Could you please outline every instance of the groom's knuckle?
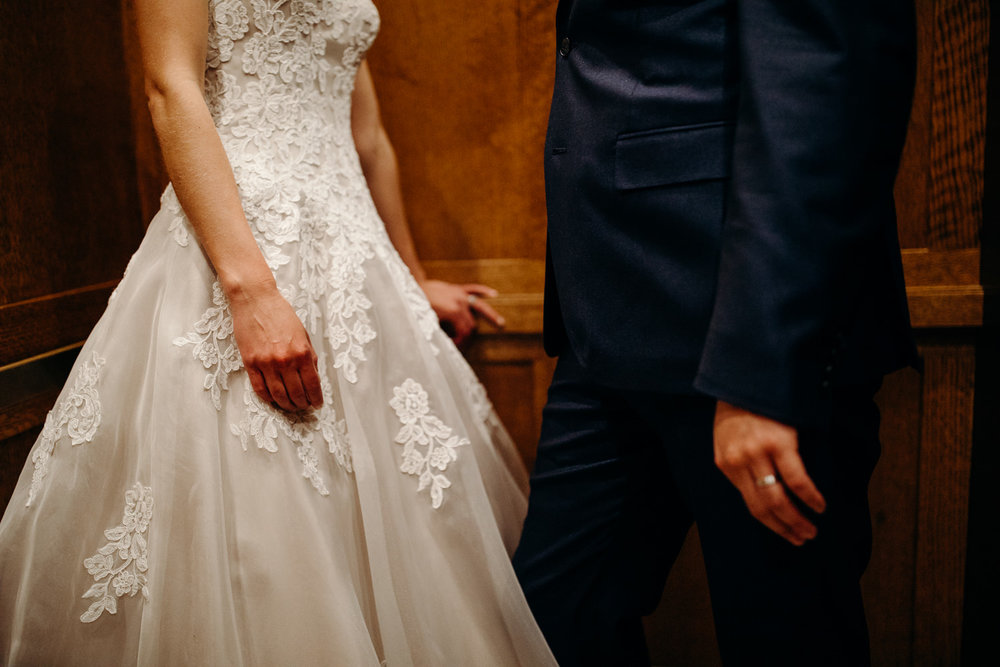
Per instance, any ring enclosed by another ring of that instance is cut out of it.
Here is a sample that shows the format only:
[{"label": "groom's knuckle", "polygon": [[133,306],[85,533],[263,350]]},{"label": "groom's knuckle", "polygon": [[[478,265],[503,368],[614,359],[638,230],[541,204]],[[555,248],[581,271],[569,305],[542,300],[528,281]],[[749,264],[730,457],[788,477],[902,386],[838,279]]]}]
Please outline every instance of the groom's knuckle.
[{"label": "groom's knuckle", "polygon": [[729,470],[739,468],[745,463],[746,459],[742,452],[730,451],[723,454],[720,458],[719,467],[725,470]]}]

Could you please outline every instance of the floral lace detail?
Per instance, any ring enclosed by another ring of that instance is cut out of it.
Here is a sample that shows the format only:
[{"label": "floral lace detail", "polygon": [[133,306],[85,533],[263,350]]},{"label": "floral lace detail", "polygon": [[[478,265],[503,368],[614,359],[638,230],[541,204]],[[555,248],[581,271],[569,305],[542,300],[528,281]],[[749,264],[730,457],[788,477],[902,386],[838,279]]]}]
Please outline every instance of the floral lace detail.
[{"label": "floral lace detail", "polygon": [[233,321],[225,295],[219,282],[214,282],[213,287],[213,306],[208,309],[194,326],[194,331],[173,340],[174,345],[181,347],[193,344],[192,354],[208,371],[202,387],[210,393],[212,402],[217,410],[221,409],[221,390],[228,390],[228,375],[244,366],[233,336]]},{"label": "floral lace detail", "polygon": [[404,294],[411,312],[415,317],[419,328],[424,337],[431,345],[431,349],[435,355],[439,354],[439,347],[432,342],[434,335],[440,328],[440,322],[425,294],[400,258],[390,246],[380,245],[378,248],[380,256],[384,261],[393,281],[399,290]]},{"label": "floral lace detail", "polygon": [[81,364],[77,373],[72,391],[47,415],[37,446],[31,457],[34,468],[29,494],[26,506],[30,506],[34,500],[48,471],[49,460],[53,453],[56,441],[62,437],[64,429],[73,446],[92,441],[101,422],[101,404],[96,387],[105,361],[94,352],[90,360]]},{"label": "floral lace detail", "polygon": [[209,64],[216,67],[223,62],[231,61],[235,41],[241,39],[249,29],[249,21],[247,9],[240,0],[222,0],[214,3],[211,9],[211,20],[215,29],[209,32],[208,52]]},{"label": "floral lace detail", "polygon": [[187,247],[190,242],[190,234],[187,224],[187,220],[180,203],[173,188],[172,184],[169,184],[161,196],[161,210],[169,215],[170,219],[170,223],[168,227],[168,232],[172,234],[176,243],[182,247]]},{"label": "floral lace detail", "polygon": [[347,380],[353,383],[357,382],[357,362],[366,360],[364,346],[377,337],[367,312],[373,304],[364,292],[365,273],[362,263],[368,254],[366,245],[354,242],[345,235],[334,242],[331,252],[333,260],[329,279],[332,287],[327,297],[327,308],[330,319],[327,331],[327,340],[335,352],[334,367],[340,369]]},{"label": "floral lace detail", "polygon": [[318,438],[326,442],[330,452],[341,467],[350,474],[354,471],[350,443],[345,420],[337,420],[337,413],[331,405],[332,390],[325,376],[321,380],[325,403],[319,410],[292,414],[280,411],[265,404],[256,396],[248,379],[245,386],[244,397],[246,412],[242,421],[230,427],[231,432],[238,437],[245,452],[253,443],[258,448],[271,453],[279,452],[278,439],[279,433],[295,444],[298,457],[303,466],[303,475],[321,495],[329,495],[329,491],[319,472],[319,459],[316,447]]},{"label": "floral lace detail", "polygon": [[[412,379],[408,379],[393,390],[394,395],[388,404],[394,409],[402,427],[395,438],[395,442],[404,446],[402,463],[400,467],[401,472],[419,477],[418,492],[430,487],[431,505],[437,510],[443,502],[443,491],[451,486],[450,480],[443,474],[451,462],[457,460],[457,448],[469,444],[469,439],[453,434],[453,429],[445,424],[430,411],[427,393],[419,383]],[[420,451],[419,447],[426,447],[426,451]]]},{"label": "floral lace detail", "polygon": [[92,556],[85,559],[83,564],[95,582],[82,597],[95,600],[79,619],[83,622],[88,623],[95,621],[105,612],[112,615],[117,613],[117,599],[126,595],[133,597],[140,591],[144,600],[149,602],[149,591],[147,586],[148,552],[146,535],[152,515],[153,505],[152,489],[137,482],[125,495],[125,507],[121,524],[104,532],[108,543],[103,546]]},{"label": "floral lace detail", "polygon": [[369,0],[212,0],[210,7],[209,45],[206,63],[205,98],[233,167],[247,219],[277,281],[310,332],[322,332],[333,350],[333,365],[349,382],[358,382],[358,365],[366,359],[365,347],[377,337],[369,313],[372,304],[365,291],[365,261],[374,256],[374,248],[387,240],[370,199],[353,144],[350,120],[351,94],[358,65],[378,30],[378,13]]},{"label": "floral lace detail", "polygon": [[461,377],[464,391],[471,404],[475,416],[483,423],[501,425],[499,419],[484,387],[460,351],[453,344],[447,347],[447,353],[451,360],[453,367]]}]

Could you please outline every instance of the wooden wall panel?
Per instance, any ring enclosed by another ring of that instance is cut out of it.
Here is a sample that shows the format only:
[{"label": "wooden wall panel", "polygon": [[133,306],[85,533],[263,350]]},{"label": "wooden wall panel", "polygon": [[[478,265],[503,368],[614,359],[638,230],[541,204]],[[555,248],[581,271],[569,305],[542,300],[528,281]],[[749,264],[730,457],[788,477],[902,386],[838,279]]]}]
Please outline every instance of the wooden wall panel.
[{"label": "wooden wall panel", "polygon": [[135,161],[126,73],[122,61],[122,40],[119,0],[96,0],[88,3],[56,3],[5,2],[0,5],[0,78],[3,82],[0,113],[0,306],[118,279],[142,232],[135,186]]},{"label": "wooden wall panel", "polygon": [[862,582],[872,640],[873,665],[911,665],[913,652],[914,580],[916,556],[914,548],[917,538],[917,514],[921,423],[916,417],[921,414],[922,396],[922,377],[915,369],[907,369],[887,377],[877,397],[882,417],[881,431],[882,454],[871,483],[870,498],[873,527],[873,549],[871,561]]},{"label": "wooden wall panel", "polygon": [[921,426],[918,503],[917,514],[916,570],[914,634],[914,665],[959,665],[960,653],[972,438],[975,365],[975,348],[971,340],[937,340],[922,347],[925,364],[923,394],[924,416]]},{"label": "wooden wall panel", "polygon": [[4,88],[0,100],[0,468],[0,505],[5,505],[28,450],[70,367],[58,353],[79,345],[96,322],[142,235],[128,74],[124,64],[121,0],[96,0],[86,3],[0,2],[0,77]]},{"label": "wooden wall panel", "polygon": [[981,226],[984,174],[986,101],[989,31],[989,0],[937,0],[934,4],[933,72],[931,106],[932,135],[931,146],[928,246],[938,248],[965,248],[978,246]]},{"label": "wooden wall panel", "polygon": [[395,145],[403,174],[403,188],[419,254],[428,261],[474,258],[544,258],[545,221],[542,165],[544,134],[554,68],[554,0],[519,0],[515,2],[483,2],[475,0],[437,0],[429,1],[375,0],[382,14],[382,29],[369,57],[387,129]]}]

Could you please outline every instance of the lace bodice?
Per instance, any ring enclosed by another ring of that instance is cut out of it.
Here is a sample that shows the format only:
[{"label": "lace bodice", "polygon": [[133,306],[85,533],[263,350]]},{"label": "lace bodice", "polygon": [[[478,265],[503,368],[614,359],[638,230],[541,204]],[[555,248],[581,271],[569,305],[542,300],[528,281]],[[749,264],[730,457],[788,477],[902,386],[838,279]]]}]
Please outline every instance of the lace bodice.
[{"label": "lace bodice", "polygon": [[371,0],[209,0],[209,30],[206,69],[206,99],[242,188],[262,185],[260,178],[273,185],[293,176],[298,183],[328,183],[346,168],[354,176],[353,149],[350,128],[350,101],[357,69],[377,33],[380,18]]}]

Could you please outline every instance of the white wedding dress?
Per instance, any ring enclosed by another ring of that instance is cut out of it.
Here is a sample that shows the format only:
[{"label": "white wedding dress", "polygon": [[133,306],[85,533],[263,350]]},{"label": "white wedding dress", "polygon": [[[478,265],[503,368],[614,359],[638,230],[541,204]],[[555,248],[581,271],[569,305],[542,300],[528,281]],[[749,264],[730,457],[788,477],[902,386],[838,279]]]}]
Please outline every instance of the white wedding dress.
[{"label": "white wedding dress", "polygon": [[171,188],[79,358],[33,449],[0,526],[0,663],[12,665],[260,665],[265,666],[554,665],[509,564],[526,508],[526,476],[516,451],[467,363],[441,330],[424,296],[391,244],[370,197],[352,141],[349,102],[357,69],[378,28],[378,14],[369,0],[211,0],[205,96],[234,170],[248,220],[279,286],[307,328],[319,357],[325,405],[313,413],[291,416],[262,403],[251,389],[234,341],[228,304]]}]

